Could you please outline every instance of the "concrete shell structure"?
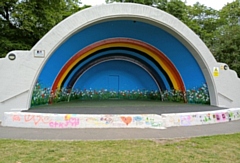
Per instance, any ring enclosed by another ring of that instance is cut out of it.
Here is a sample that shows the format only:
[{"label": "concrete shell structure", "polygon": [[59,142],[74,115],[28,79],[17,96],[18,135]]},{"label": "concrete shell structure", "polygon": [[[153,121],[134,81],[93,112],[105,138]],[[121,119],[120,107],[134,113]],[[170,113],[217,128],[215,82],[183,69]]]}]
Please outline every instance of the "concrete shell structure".
[{"label": "concrete shell structure", "polygon": [[[98,78],[93,75],[101,69],[103,73],[100,77],[107,75],[114,81],[118,80],[119,76],[113,75],[120,70],[123,75],[119,77],[131,76],[125,80],[118,84],[118,90],[123,84],[123,89],[128,88],[124,82],[127,82],[129,78],[133,81],[132,86],[137,85],[151,89],[157,88],[163,90],[172,88],[185,91],[194,87],[198,87],[202,84],[207,84],[210,96],[210,104],[214,106],[235,107],[240,107],[240,80],[235,72],[229,69],[226,64],[216,62],[213,56],[206,46],[196,34],[180,21],[174,17],[162,11],[155,8],[137,4],[111,4],[92,7],[79,12],[66,19],[57,25],[51,30],[29,51],[12,51],[4,58],[0,59],[0,74],[1,78],[0,93],[0,120],[4,112],[16,110],[25,110],[30,108],[33,90],[37,81],[41,79],[46,86],[55,89],[63,86],[68,87],[74,87],[81,86],[83,88],[87,86],[94,86],[100,89],[99,84],[92,83]],[[140,74],[129,73],[129,69],[134,69]],[[125,65],[126,69],[117,67],[111,68],[115,65]],[[137,76],[142,75],[145,80],[143,80]],[[105,80],[104,78],[97,83],[100,83]],[[114,69],[114,72],[107,71]],[[81,85],[85,81],[86,85]],[[15,55],[15,59],[11,60]]]}]

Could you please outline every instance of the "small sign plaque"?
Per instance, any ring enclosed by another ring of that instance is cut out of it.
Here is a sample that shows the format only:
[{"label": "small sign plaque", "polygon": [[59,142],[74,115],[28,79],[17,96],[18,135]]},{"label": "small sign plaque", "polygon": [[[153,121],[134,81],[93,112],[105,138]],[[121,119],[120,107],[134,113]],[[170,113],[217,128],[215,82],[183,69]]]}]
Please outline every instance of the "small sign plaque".
[{"label": "small sign plaque", "polygon": [[43,50],[35,50],[34,53],[34,57],[43,58],[45,57],[45,51]]},{"label": "small sign plaque", "polygon": [[214,67],[213,70],[213,75],[214,77],[218,77],[219,75],[219,67]]}]

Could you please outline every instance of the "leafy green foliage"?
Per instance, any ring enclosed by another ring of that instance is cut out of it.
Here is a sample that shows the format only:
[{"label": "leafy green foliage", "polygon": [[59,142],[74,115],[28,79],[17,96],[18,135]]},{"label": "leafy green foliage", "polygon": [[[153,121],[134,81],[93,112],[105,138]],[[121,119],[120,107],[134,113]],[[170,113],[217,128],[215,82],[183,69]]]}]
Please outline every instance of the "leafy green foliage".
[{"label": "leafy green foliage", "polygon": [[0,4],[0,48],[0,58],[2,55],[2,57],[6,55],[6,53],[14,49],[28,49],[31,47],[25,44],[27,43],[24,41],[22,42],[20,41],[24,39],[24,37],[17,26],[17,24],[16,20],[12,15],[13,12],[16,12],[16,8],[17,6],[18,0],[10,0],[6,1],[1,1]]},{"label": "leafy green foliage", "polygon": [[0,57],[4,57],[9,51],[17,49],[20,50],[25,50],[29,49],[43,36],[54,26],[61,21],[70,15],[80,10],[90,6],[83,6],[81,9],[79,6],[80,2],[77,0],[20,0],[22,1],[16,0],[2,0],[0,3],[0,37],[1,35],[0,42]]},{"label": "leafy green foliage", "polygon": [[219,20],[220,24],[216,30],[217,31],[213,32],[214,36],[213,38],[214,40],[213,44],[209,47],[216,59],[220,62],[227,63],[231,69],[235,70],[240,78],[240,3],[239,1],[235,1],[233,2],[228,4],[219,11],[220,18]]},{"label": "leafy green foliage", "polygon": [[186,21],[187,17],[187,7],[185,3],[180,0],[172,0],[170,1],[162,0],[161,3],[158,4],[157,8],[158,8],[174,16],[180,20],[184,22]]},{"label": "leafy green foliage", "polygon": [[199,3],[197,3],[192,6],[189,6],[188,9],[188,20],[189,21],[185,22],[209,47],[212,44],[213,40],[214,32],[218,27],[220,23],[219,20],[219,15],[218,11],[215,10]]}]

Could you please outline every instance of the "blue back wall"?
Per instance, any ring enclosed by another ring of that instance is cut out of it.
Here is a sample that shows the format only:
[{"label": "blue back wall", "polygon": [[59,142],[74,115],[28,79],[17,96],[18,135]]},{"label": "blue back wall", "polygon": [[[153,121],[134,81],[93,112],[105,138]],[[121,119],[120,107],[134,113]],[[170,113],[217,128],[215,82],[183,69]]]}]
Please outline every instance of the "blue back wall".
[{"label": "blue back wall", "polygon": [[82,75],[76,83],[74,87],[82,90],[87,89],[93,89],[97,90],[106,89],[111,91],[138,90],[158,90],[158,88],[155,82],[149,74],[143,69],[137,65],[133,63],[127,61],[121,60],[111,60],[113,61],[109,61],[103,62],[91,68]]},{"label": "blue back wall", "polygon": [[122,37],[136,39],[148,43],[162,51],[172,62],[178,70],[184,82],[186,89],[193,89],[191,88],[202,86],[202,84],[206,82],[202,72],[196,61],[186,47],[179,41],[170,34],[163,30],[159,28],[149,24],[142,22],[138,22],[127,20],[117,20],[115,21],[111,21],[99,23],[89,27],[83,30],[78,32],[69,38],[62,44],[56,50],[49,59],[42,71],[39,77],[40,83],[47,87],[51,87],[55,78],[60,70],[67,61],[75,54],[80,50],[89,45],[97,41],[110,38]]}]

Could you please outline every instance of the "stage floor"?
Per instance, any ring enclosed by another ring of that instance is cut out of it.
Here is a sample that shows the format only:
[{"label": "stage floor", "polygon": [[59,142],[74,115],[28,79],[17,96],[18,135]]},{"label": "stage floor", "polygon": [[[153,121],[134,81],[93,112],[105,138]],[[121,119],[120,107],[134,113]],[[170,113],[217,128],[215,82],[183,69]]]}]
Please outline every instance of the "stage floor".
[{"label": "stage floor", "polygon": [[107,101],[77,101],[60,103],[49,105],[35,106],[23,112],[46,113],[69,114],[157,114],[159,115],[169,113],[180,113],[195,112],[210,111],[226,109],[228,108],[217,107],[208,105],[191,104],[162,102],[163,101],[146,101],[124,100],[109,100]]}]

